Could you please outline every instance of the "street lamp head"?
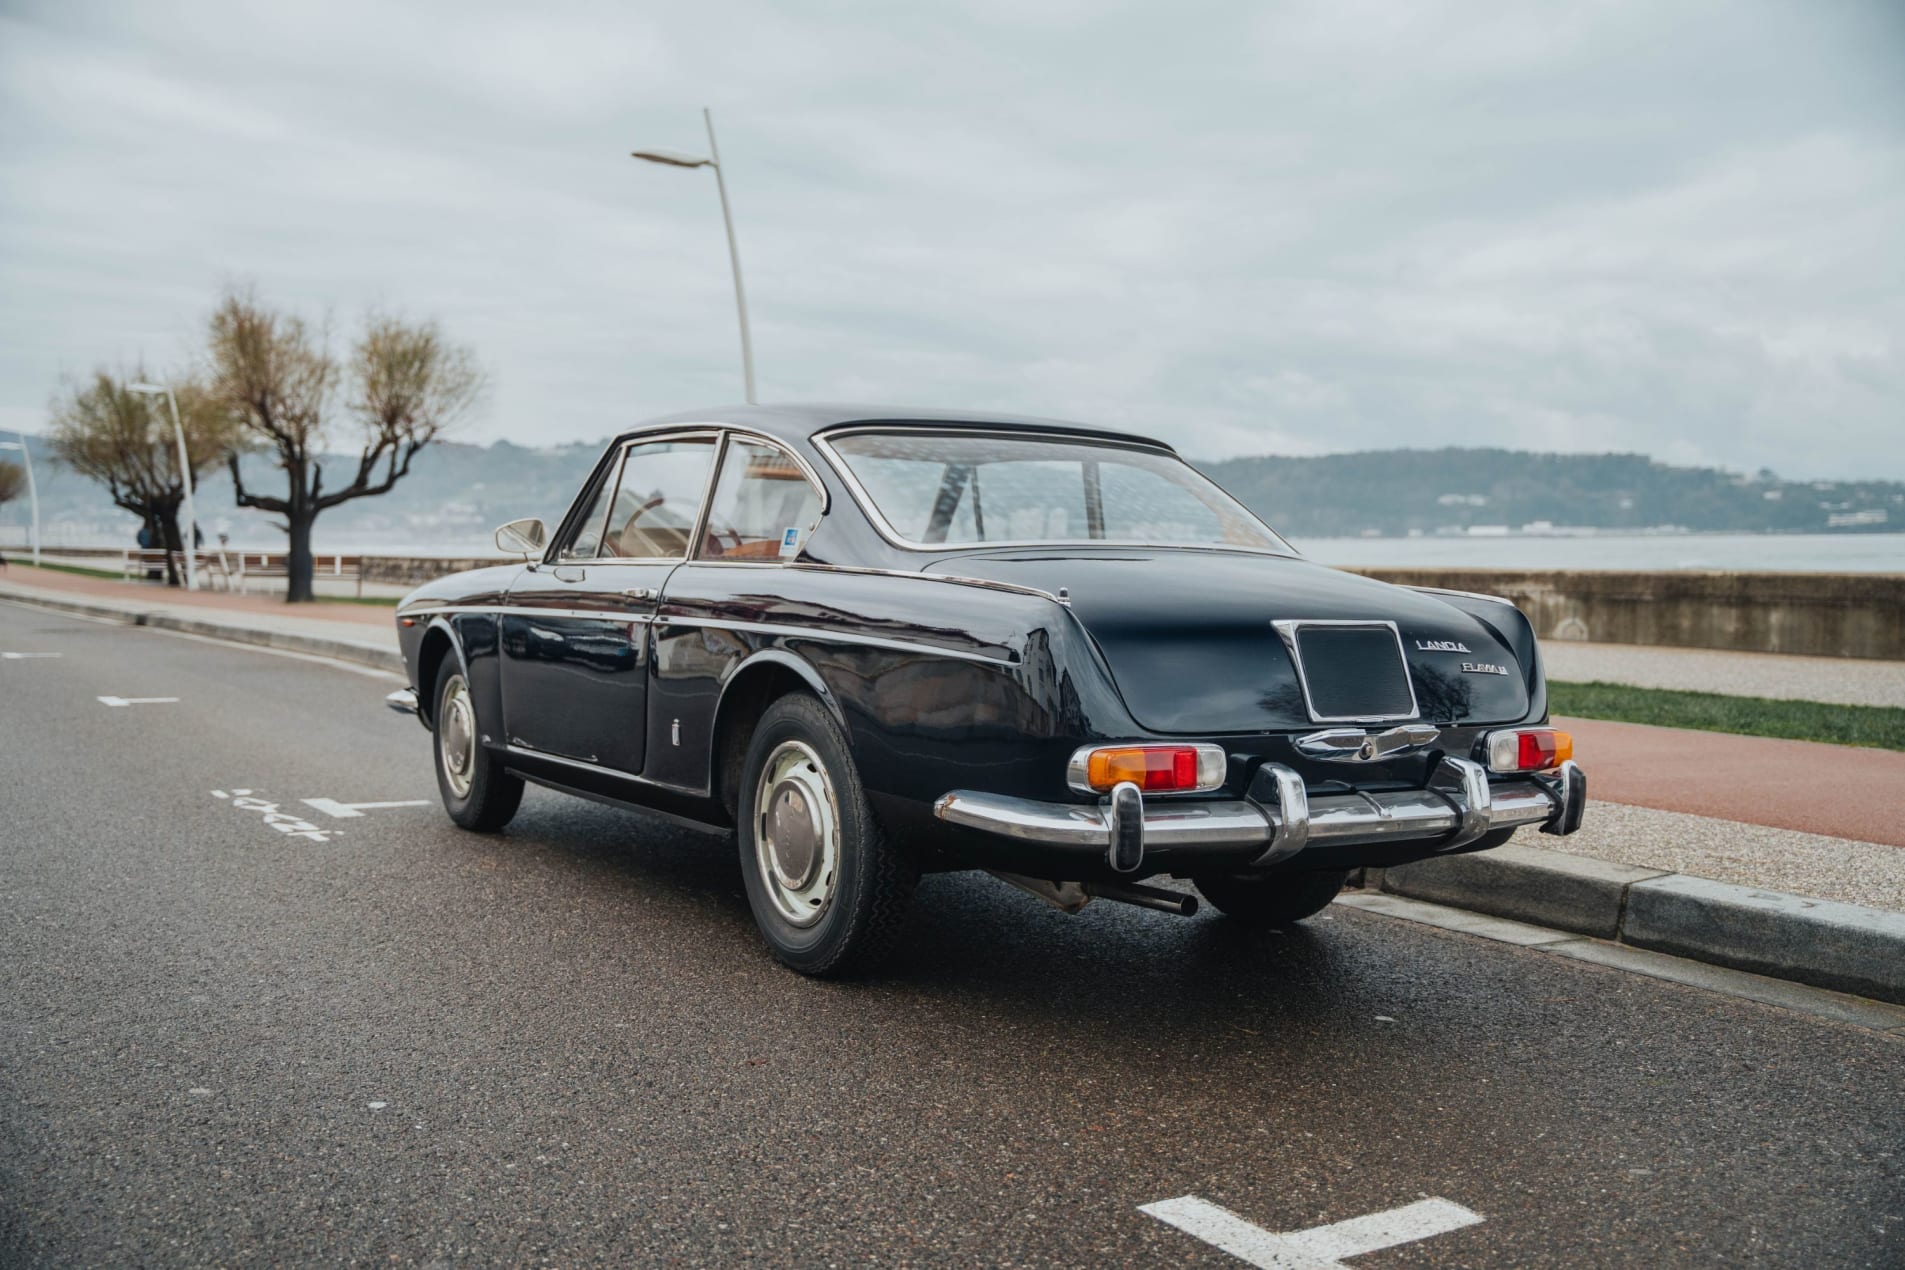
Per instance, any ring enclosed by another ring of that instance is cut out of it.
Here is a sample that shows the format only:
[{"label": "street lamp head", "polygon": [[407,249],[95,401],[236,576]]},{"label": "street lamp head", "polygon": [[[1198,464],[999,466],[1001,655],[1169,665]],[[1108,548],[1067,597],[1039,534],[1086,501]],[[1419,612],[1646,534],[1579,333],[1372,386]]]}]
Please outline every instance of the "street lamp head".
[{"label": "street lamp head", "polygon": [[132,383],[127,386],[128,390],[135,393],[150,395],[165,395],[169,390],[162,386],[149,383]]},{"label": "street lamp head", "polygon": [[666,165],[688,168],[696,168],[704,166],[716,166],[713,159],[665,149],[649,149],[632,152],[631,157]]}]

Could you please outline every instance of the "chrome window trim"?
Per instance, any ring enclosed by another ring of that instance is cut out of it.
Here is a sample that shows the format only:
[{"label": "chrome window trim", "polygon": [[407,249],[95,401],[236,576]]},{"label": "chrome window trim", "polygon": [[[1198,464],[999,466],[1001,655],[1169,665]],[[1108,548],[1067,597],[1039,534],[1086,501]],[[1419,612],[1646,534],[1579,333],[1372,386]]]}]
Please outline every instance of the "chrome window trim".
[{"label": "chrome window trim", "polygon": [[[681,563],[694,560],[694,546],[705,522],[729,434],[737,434],[780,450],[792,459],[820,497],[822,518],[832,509],[829,489],[810,462],[784,441],[753,428],[714,421],[661,424],[653,428],[620,436],[611,447],[620,451],[618,462],[625,462],[628,450],[637,445],[678,438],[710,437],[715,443],[716,453],[696,517],[696,537],[691,537],[688,551],[682,557],[595,557],[583,559],[564,556],[553,543],[538,563],[551,567],[558,565],[596,565]],[[558,524],[559,529],[576,510],[578,502],[589,492],[586,486],[578,494]],[[618,491],[624,468],[618,465],[615,477]]]},{"label": "chrome window trim", "polygon": [[[597,540],[598,552],[602,541],[606,538],[608,521],[613,511],[615,499],[619,493],[622,476],[625,469],[628,447],[622,445],[612,462],[615,469],[606,482],[610,491],[609,497],[604,504]],[[570,555],[566,547],[556,552],[552,567],[576,562],[585,559]],[[586,519],[576,525],[576,533],[569,535],[570,543],[587,528]],[[577,498],[586,496],[588,489],[586,485]],[[595,556],[586,558],[591,561],[603,557]]]},{"label": "chrome window trim", "polygon": [[[704,484],[694,524],[698,528],[705,514],[714,475],[718,468],[725,438],[720,425],[674,425],[619,440],[616,444],[621,451],[615,476],[616,492],[618,496],[629,450],[637,445],[672,440],[688,440],[705,438],[711,441],[714,452],[709,478]],[[678,564],[690,558],[694,539],[691,535],[688,549],[680,556],[650,557],[600,557],[574,558],[563,554],[564,549],[553,544],[541,563],[547,566],[604,567],[618,565]],[[571,512],[588,491],[585,486],[571,506]],[[606,518],[613,513],[613,495],[605,519],[604,528],[606,537]]]},{"label": "chrome window trim", "polygon": [[[1395,621],[1386,619],[1281,619],[1271,623],[1284,645],[1296,670],[1306,709],[1314,723],[1363,723],[1396,722],[1420,718],[1420,708],[1414,687],[1412,670]],[[1315,708],[1296,635],[1304,627],[1387,629],[1394,639],[1410,697],[1410,711],[1405,714],[1361,715],[1322,715]]]},{"label": "chrome window trim", "polygon": [[822,503],[822,515],[831,510],[831,500],[828,488],[811,462],[785,441],[773,435],[745,425],[712,420],[657,424],[651,429],[624,434],[617,439],[619,444],[628,444],[656,439],[680,431],[732,433],[763,442],[788,454],[819,493]]},{"label": "chrome window trim", "polygon": [[872,433],[899,433],[970,436],[1056,441],[1071,444],[1099,445],[1165,456],[1192,466],[1167,445],[1133,439],[1054,431],[1004,430],[980,426],[962,427],[956,425],[896,428],[894,424],[855,424],[832,427],[814,435],[810,441],[838,476],[865,517],[888,544],[903,550],[937,553],[1015,548],[1108,547],[1225,551],[1301,560],[1300,554],[1244,504],[1195,468],[1191,468],[1275,541],[1284,545],[1284,552],[1240,545],[1156,542],[1132,539],[1067,539],[989,540],[948,544],[921,543],[907,537],[891,525],[848,464],[831,444],[833,438]]},{"label": "chrome window trim", "polygon": [[779,451],[794,460],[807,482],[819,497],[820,508],[815,520],[815,530],[828,511],[829,501],[827,490],[810,465],[791,448],[779,440],[746,428],[726,427],[711,479],[704,496],[703,506],[696,534],[686,561],[698,564],[782,568],[790,567],[796,561],[779,559],[723,562],[717,559],[703,559],[699,553],[706,537],[706,525],[712,513],[712,496],[717,490],[723,466],[726,462],[731,436],[738,435],[748,442],[757,442]]}]

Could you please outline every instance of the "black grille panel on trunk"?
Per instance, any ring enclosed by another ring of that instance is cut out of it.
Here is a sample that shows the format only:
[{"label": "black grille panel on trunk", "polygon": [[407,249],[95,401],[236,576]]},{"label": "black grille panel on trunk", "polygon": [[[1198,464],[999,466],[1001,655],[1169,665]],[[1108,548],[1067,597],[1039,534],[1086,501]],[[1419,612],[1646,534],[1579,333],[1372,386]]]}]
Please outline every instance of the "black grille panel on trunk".
[{"label": "black grille panel on trunk", "polygon": [[1358,625],[1309,624],[1300,622],[1281,627],[1299,667],[1312,715],[1318,720],[1372,720],[1416,717],[1417,707],[1402,649],[1394,628],[1386,624]]}]

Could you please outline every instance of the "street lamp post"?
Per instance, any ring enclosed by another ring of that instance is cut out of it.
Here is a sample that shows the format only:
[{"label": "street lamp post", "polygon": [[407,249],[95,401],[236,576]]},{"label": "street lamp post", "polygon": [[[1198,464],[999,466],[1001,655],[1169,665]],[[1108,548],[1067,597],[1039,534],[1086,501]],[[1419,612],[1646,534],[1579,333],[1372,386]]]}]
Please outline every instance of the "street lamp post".
[{"label": "street lamp post", "polygon": [[163,395],[168,401],[173,422],[184,495],[185,526],[181,534],[186,562],[186,586],[188,590],[196,590],[196,572],[194,486],[186,443],[174,394],[168,387],[146,383],[128,384],[130,391],[144,395]]},{"label": "street lamp post", "polygon": [[704,117],[710,145],[710,155],[705,157],[661,149],[636,150],[630,156],[647,161],[685,168],[711,167],[715,172],[730,253],[739,322],[746,402],[756,403],[755,379],[752,358],[750,329],[734,224],[710,112],[704,107]]},{"label": "street lamp post", "polygon": [[37,568],[41,561],[41,534],[39,505],[30,454],[23,433],[16,431],[17,443],[0,443],[0,449],[21,451],[26,476],[31,514],[31,532],[32,564]]}]

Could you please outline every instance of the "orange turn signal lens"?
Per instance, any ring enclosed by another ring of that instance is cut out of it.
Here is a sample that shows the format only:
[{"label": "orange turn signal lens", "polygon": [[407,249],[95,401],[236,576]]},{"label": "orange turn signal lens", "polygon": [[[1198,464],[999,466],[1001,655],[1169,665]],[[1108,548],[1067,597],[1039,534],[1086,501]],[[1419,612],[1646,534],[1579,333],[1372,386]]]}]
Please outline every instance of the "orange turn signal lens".
[{"label": "orange turn signal lens", "polygon": [[1130,782],[1146,793],[1176,793],[1209,791],[1222,787],[1227,762],[1221,746],[1200,744],[1196,745],[1142,745],[1089,748],[1074,753],[1070,767],[1070,785],[1081,792],[1108,793],[1120,783]]},{"label": "orange turn signal lens", "polygon": [[1501,773],[1549,770],[1573,758],[1573,743],[1570,733],[1545,728],[1502,731],[1490,733],[1486,740],[1489,770]]}]

